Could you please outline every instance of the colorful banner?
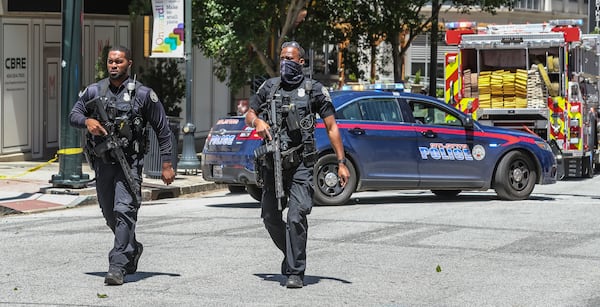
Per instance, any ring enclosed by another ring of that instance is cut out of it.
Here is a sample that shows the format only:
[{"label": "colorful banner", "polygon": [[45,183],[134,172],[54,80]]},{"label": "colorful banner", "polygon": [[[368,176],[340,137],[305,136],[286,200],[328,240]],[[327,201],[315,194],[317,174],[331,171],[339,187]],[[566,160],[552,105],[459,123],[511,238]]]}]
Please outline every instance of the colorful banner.
[{"label": "colorful banner", "polygon": [[159,58],[184,58],[184,0],[152,0],[153,14],[154,21],[153,26],[152,47],[150,57]]}]

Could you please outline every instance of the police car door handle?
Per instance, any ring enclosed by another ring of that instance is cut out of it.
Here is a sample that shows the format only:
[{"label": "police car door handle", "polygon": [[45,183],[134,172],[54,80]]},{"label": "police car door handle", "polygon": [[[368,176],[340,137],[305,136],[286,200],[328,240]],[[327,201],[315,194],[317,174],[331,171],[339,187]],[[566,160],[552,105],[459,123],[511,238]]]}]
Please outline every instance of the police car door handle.
[{"label": "police car door handle", "polygon": [[349,129],[349,131],[351,134],[358,135],[363,135],[365,134],[365,130],[361,128],[351,128],[353,129]]},{"label": "police car door handle", "polygon": [[435,133],[435,132],[431,130],[426,130],[428,131],[421,131],[421,134],[426,137],[429,138],[433,138],[437,137],[437,133]]}]

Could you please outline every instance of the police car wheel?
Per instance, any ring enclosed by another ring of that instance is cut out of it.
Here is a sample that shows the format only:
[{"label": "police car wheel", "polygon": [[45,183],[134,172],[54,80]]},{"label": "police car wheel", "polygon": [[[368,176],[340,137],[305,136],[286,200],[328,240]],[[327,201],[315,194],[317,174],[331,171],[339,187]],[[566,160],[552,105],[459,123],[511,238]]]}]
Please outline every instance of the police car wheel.
[{"label": "police car wheel", "polygon": [[349,159],[346,163],[350,176],[345,187],[342,187],[339,183],[339,177],[337,176],[338,166],[337,158],[335,154],[331,153],[320,157],[314,168],[314,201],[316,205],[330,206],[335,205],[343,205],[347,203],[357,186],[358,179],[355,169],[351,161]]},{"label": "police car wheel", "polygon": [[257,185],[249,184],[250,185],[246,185],[246,190],[251,197],[260,202],[262,198],[262,188],[258,187]]},{"label": "police car wheel", "polygon": [[533,162],[527,155],[519,151],[511,151],[504,156],[498,165],[494,178],[494,188],[499,197],[504,200],[520,200],[527,199],[534,189],[537,178],[536,170]]}]

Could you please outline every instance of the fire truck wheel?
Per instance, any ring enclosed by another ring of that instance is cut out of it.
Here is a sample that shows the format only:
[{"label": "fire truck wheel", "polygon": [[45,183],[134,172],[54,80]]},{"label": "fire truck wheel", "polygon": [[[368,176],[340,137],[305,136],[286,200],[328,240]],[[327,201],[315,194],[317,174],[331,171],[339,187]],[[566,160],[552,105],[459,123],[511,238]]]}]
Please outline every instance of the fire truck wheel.
[{"label": "fire truck wheel", "polygon": [[238,194],[243,193],[247,190],[245,190],[245,186],[241,185],[228,185],[228,190],[233,194]]},{"label": "fire truck wheel", "polygon": [[535,166],[529,157],[520,151],[511,151],[504,156],[498,165],[494,178],[494,188],[499,197],[504,200],[520,200],[527,199],[534,189],[537,178]]},{"label": "fire truck wheel", "polygon": [[589,178],[593,178],[595,169],[593,156],[594,156],[593,152],[587,157],[582,157],[583,161],[582,160],[583,168],[583,176]]},{"label": "fire truck wheel", "polygon": [[258,201],[261,201],[262,197],[262,188],[261,188],[256,185],[252,184],[248,184],[247,186],[246,184],[246,190],[251,197]]}]

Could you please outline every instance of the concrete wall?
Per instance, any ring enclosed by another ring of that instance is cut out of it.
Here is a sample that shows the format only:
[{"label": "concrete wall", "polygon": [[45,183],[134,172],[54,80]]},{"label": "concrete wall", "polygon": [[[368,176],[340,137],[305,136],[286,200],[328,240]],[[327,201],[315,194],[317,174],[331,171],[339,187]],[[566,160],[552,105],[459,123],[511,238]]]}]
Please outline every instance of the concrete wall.
[{"label": "concrete wall", "polygon": [[[0,16],[0,33],[3,43],[0,52],[3,64],[0,70],[0,160],[16,160],[45,159],[53,157],[59,147],[61,123],[59,116],[65,111],[61,109],[61,53],[62,31],[60,14],[40,14],[36,16]],[[95,71],[94,64],[100,53],[102,44],[120,44],[126,46],[131,46],[129,21],[127,17],[99,16],[85,16],[84,23],[82,45],[82,68],[80,66],[81,88],[94,81]]]},{"label": "concrete wall", "polygon": [[[59,147],[61,123],[59,116],[66,113],[61,109],[61,51],[62,31],[60,14],[39,14],[39,16],[0,17],[0,36],[4,43],[0,49],[0,55],[4,62],[8,60],[9,68],[2,64],[0,71],[0,161],[21,160],[46,160],[54,156]],[[132,50],[134,62],[133,72],[137,71],[137,66],[143,66],[146,62],[143,56],[143,36],[136,33],[143,33],[140,21],[131,23],[127,16],[86,15],[84,18],[82,48],[81,89],[95,81],[96,70],[95,66],[104,45],[124,45]],[[213,73],[213,61],[204,57],[198,49],[193,52],[192,122],[197,128],[195,136],[197,153],[201,151],[207,134],[216,120],[231,111],[234,104],[229,89],[225,83],[217,80]],[[182,101],[182,125],[187,122],[186,102]],[[185,76],[185,64],[181,71]]]}]

